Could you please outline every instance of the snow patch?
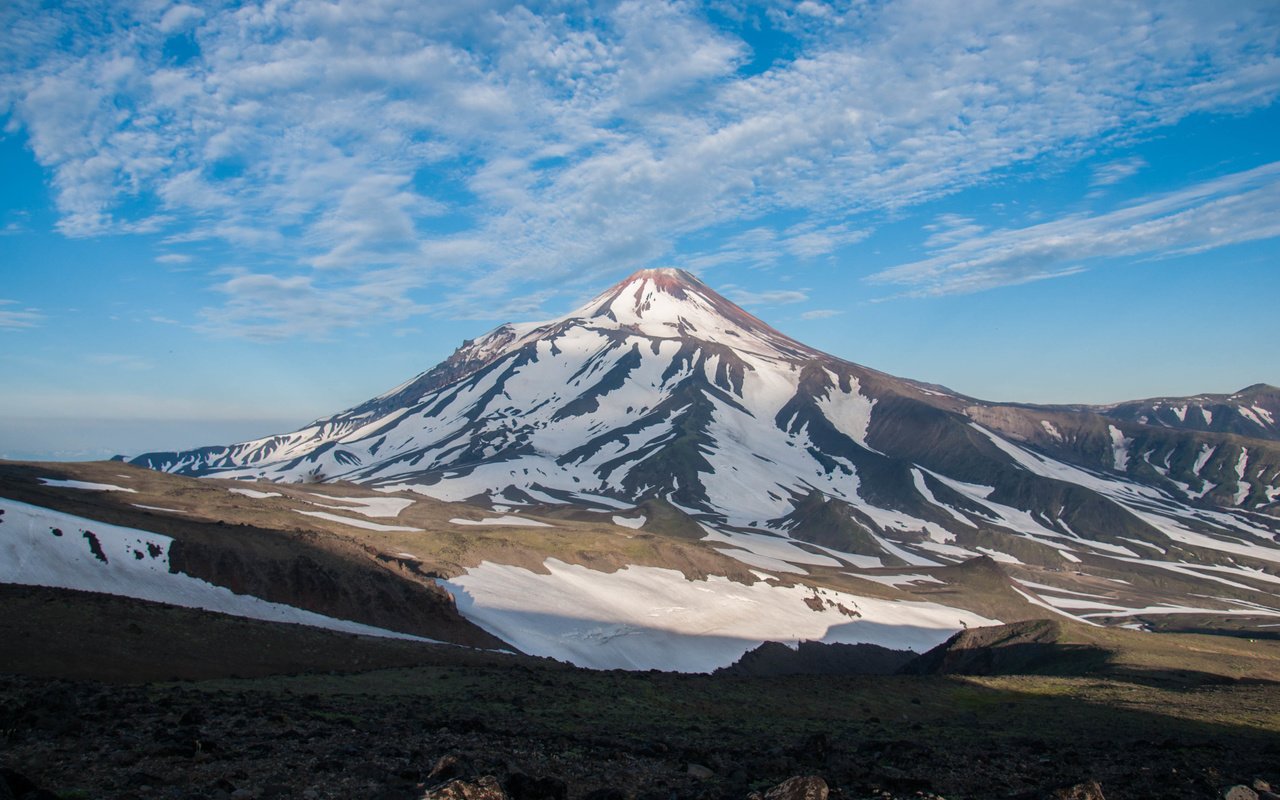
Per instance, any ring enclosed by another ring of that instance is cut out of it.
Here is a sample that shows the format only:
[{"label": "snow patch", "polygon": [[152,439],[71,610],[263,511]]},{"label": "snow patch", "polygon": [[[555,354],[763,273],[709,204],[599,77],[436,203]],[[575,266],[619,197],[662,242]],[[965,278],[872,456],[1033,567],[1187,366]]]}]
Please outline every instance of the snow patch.
[{"label": "snow patch", "polygon": [[283,496],[280,492],[265,492],[251,489],[237,488],[229,488],[229,492],[255,499],[264,499],[272,497],[279,497]]},{"label": "snow patch", "polygon": [[1200,451],[1197,455],[1193,468],[1193,473],[1199,476],[1204,467],[1216,451],[1218,446],[1202,445]]},{"label": "snow patch", "polygon": [[0,505],[7,512],[0,528],[0,582],[84,590],[230,614],[259,620],[299,624],[357,634],[423,641],[427,639],[332,617],[238,593],[185,574],[169,572],[169,553],[174,539],[152,532],[104,523],[6,499]]},{"label": "snow patch", "polygon": [[506,515],[499,517],[491,517],[478,520],[473,520],[462,518],[453,518],[449,520],[451,524],[466,526],[508,526],[531,527],[555,527],[550,524],[513,515]]},{"label": "snow patch", "polygon": [[301,510],[295,509],[296,513],[318,518],[358,528],[381,532],[424,532],[421,528],[402,526],[387,525],[362,519],[356,519],[326,512]]},{"label": "snow patch", "polygon": [[1020,564],[1024,563],[1008,553],[980,546],[975,549],[984,554],[989,556],[994,560],[1000,563],[1013,564]]},{"label": "snow patch", "polygon": [[403,498],[379,497],[370,498],[337,496],[314,493],[309,493],[314,496],[349,504],[345,506],[332,506],[315,503],[327,508],[349,511],[373,518],[396,518],[407,508],[415,504],[416,500]]},{"label": "snow patch", "polygon": [[46,485],[54,487],[79,489],[89,491],[113,491],[131,493],[137,493],[134,489],[109,484],[89,482],[74,480],[69,480],[45,478],[40,478],[41,482]]},{"label": "snow patch", "polygon": [[639,529],[647,522],[646,517],[642,515],[638,517],[627,517],[619,515],[615,515],[611,517],[614,524],[631,529]]},{"label": "snow patch", "polygon": [[850,379],[851,388],[848,394],[840,392],[838,378],[835,378],[835,386],[829,395],[818,398],[816,404],[821,412],[836,429],[847,436],[863,448],[870,449],[866,440],[868,430],[875,401],[860,393],[860,386],[856,378]]},{"label": "snow patch", "polygon": [[132,503],[131,506],[145,510],[171,513],[188,514],[193,513],[185,510]]},{"label": "snow patch", "polygon": [[[921,652],[939,644],[961,627],[997,624],[994,620],[931,602],[885,600],[802,586],[780,587],[762,581],[746,586],[718,576],[690,582],[679,571],[634,565],[609,574],[551,559],[543,563],[549,574],[488,562],[442,584],[455,595],[462,615],[526,652],[567,660],[582,667],[668,670],[705,673],[736,661],[743,653],[765,641],[796,643],[802,640],[848,643],[862,642]],[[805,600],[818,599],[823,610],[815,611]]]},{"label": "snow patch", "polygon": [[1113,454],[1113,465],[1116,470],[1122,472],[1126,471],[1129,459],[1128,448],[1133,439],[1126,438],[1120,430],[1112,424],[1108,426],[1112,442]]},{"label": "snow patch", "polygon": [[914,583],[932,583],[945,585],[945,582],[931,575],[917,574],[882,575],[863,573],[846,573],[855,577],[893,587],[908,586]]},{"label": "snow patch", "polygon": [[1264,427],[1262,422],[1259,418],[1250,408],[1242,406],[1235,408],[1239,414],[1254,424],[1260,427]]}]

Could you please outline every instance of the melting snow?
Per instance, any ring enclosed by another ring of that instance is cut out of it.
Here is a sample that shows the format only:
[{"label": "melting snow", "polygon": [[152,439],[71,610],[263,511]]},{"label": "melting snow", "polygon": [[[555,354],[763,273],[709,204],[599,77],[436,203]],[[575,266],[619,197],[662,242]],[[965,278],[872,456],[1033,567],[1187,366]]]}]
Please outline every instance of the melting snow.
[{"label": "melting snow", "polygon": [[349,504],[352,506],[332,506],[317,504],[323,507],[349,511],[373,518],[397,518],[401,512],[416,502],[412,499],[384,497],[376,497],[372,498],[336,496],[310,493],[314,496]]},{"label": "melting snow", "polygon": [[1026,600],[1033,605],[1047,609],[1057,614],[1080,622],[1098,627],[1101,627],[1098,623],[1092,622],[1082,617],[1076,616],[1045,601],[1033,594],[1022,590],[1015,586],[1011,586],[1012,589]]},{"label": "melting snow", "polygon": [[1240,415],[1244,417],[1256,425],[1261,427],[1264,425],[1259,418],[1249,407],[1239,406],[1236,409]]},{"label": "melting snow", "polygon": [[377,523],[362,519],[357,519],[329,513],[316,511],[308,511],[295,509],[296,513],[327,520],[362,529],[383,532],[423,532],[421,528],[388,525]]},{"label": "melting snow", "polygon": [[1015,564],[1021,564],[1023,563],[1013,556],[1009,554],[989,548],[981,547],[976,547],[977,550],[989,556],[994,560],[1000,563]]},{"label": "melting snow", "polygon": [[0,582],[85,590],[201,609],[267,621],[292,623],[358,634],[429,641],[418,637],[330,617],[236,592],[181,573],[170,573],[168,556],[173,538],[146,531],[103,523],[6,499],[0,505],[8,512],[0,529]]},{"label": "melting snow", "polygon": [[555,527],[549,524],[512,515],[506,515],[499,517],[492,517],[479,520],[473,520],[462,518],[453,518],[449,521],[454,525],[475,526],[509,526],[532,527]]},{"label": "melting snow", "polygon": [[[834,558],[813,553],[798,546],[788,539],[764,534],[756,534],[741,532],[726,533],[709,528],[704,525],[703,529],[707,534],[702,541],[719,544],[723,543],[772,560],[795,564],[838,567],[842,564]],[[876,559],[874,566],[879,566],[880,562]]]},{"label": "melting snow", "polygon": [[1118,471],[1122,472],[1126,471],[1129,458],[1128,451],[1128,447],[1132,440],[1125,437],[1119,429],[1113,425],[1109,425],[1108,427],[1112,441],[1114,468]]},{"label": "melting snow", "polygon": [[1202,445],[1193,467],[1193,472],[1197,475],[1199,475],[1209,460],[1216,451],[1217,446]]},{"label": "melting snow", "polygon": [[632,529],[639,529],[646,523],[646,517],[642,515],[634,518],[617,515],[613,515],[612,520],[616,525]]},{"label": "melting snow", "polygon": [[135,489],[122,487],[110,484],[87,482],[75,480],[68,480],[45,478],[40,478],[41,482],[46,485],[56,487],[78,489],[92,491],[114,491],[130,493],[136,493]]},{"label": "melting snow", "polygon": [[736,548],[716,548],[717,552],[735,559],[745,564],[779,572],[806,575],[810,573],[806,570],[783,560]]},{"label": "melting snow", "polygon": [[[941,643],[962,626],[995,625],[997,621],[931,602],[881,600],[825,590],[818,594],[804,586],[778,587],[762,581],[748,586],[717,576],[690,582],[679,571],[634,565],[610,574],[550,559],[543,563],[549,574],[485,562],[461,576],[441,583],[455,594],[462,615],[528,653],[564,659],[581,666],[600,668],[657,669],[702,673],[729,664],[763,641],[793,643],[803,640],[849,643],[863,642],[920,652]],[[825,603],[822,611],[814,611],[804,601],[815,596]],[[838,610],[837,604],[862,616],[850,617]]]},{"label": "melting snow", "polygon": [[133,506],[140,509],[154,511],[185,514],[190,514],[191,512],[179,509],[153,506],[134,503]]},{"label": "melting snow", "polygon": [[1040,423],[1048,435],[1060,442],[1063,441],[1063,437],[1056,427],[1049,420],[1041,420]]},{"label": "melting snow", "polygon": [[1252,485],[1244,480],[1247,468],[1249,457],[1249,453],[1248,448],[1242,448],[1235,467],[1237,479],[1237,488],[1236,493],[1233,499],[1234,504],[1238,506],[1242,504],[1252,489]]},{"label": "melting snow", "polygon": [[817,399],[817,405],[822,414],[842,433],[864,448],[871,449],[866,442],[867,433],[875,401],[860,393],[860,386],[856,378],[850,380],[852,390],[847,394],[840,391],[838,377],[828,373],[834,384],[829,394]]},{"label": "melting snow", "polygon": [[882,575],[863,573],[846,573],[858,578],[894,587],[903,586],[908,586],[913,583],[933,583],[945,585],[945,582],[933,576],[921,574]]},{"label": "melting snow", "polygon": [[230,488],[228,491],[232,493],[256,499],[264,499],[272,497],[280,497],[283,495],[278,492],[265,492],[251,489],[239,488]]}]

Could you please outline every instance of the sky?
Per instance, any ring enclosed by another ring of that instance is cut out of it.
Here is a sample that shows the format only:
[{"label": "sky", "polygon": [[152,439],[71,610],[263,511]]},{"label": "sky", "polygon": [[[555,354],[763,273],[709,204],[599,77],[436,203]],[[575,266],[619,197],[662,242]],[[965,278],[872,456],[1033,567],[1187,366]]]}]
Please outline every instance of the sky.
[{"label": "sky", "polygon": [[816,2],[423,3],[412,0],[206,3],[5,1],[0,21],[0,458],[76,459],[223,443],[292,430],[392,388],[498,324],[559,316],[641,267],[682,267],[789,335],[850,361],[994,401],[1097,403],[1280,383],[1280,6],[1272,1],[1192,2]]}]

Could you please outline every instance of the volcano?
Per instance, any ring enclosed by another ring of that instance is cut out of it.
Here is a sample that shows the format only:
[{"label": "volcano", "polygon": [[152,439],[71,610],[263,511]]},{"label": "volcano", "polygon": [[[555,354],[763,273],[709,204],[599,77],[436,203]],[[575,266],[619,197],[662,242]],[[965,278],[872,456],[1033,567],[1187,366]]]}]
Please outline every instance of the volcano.
[{"label": "volcano", "polygon": [[[977,400],[928,383],[902,379],[817,351],[767,325],[683,270],[641,270],[564,317],[541,323],[507,324],[462,345],[449,359],[379,397],[290,433],[232,445],[140,455],[132,463],[176,474],[279,481],[351,481],[385,491],[408,490],[440,499],[506,508],[570,506],[596,510],[641,508],[687,518],[692,535],[722,539],[765,564],[773,542],[801,542],[857,566],[943,566],[979,556],[1064,569],[1105,562],[1152,565],[1195,575],[1274,575],[1280,560],[1280,446],[1266,437],[1167,425],[1155,408],[1179,407],[1175,399],[1105,407],[1012,405]],[[1268,387],[1251,387],[1250,398],[1275,393]],[[1253,419],[1270,420],[1264,408],[1250,412]]]}]

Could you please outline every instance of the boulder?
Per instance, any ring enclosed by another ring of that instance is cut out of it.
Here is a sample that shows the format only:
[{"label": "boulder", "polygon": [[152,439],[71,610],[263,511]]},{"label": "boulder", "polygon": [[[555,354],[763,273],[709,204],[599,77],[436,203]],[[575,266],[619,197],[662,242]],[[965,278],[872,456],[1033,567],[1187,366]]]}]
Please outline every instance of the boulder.
[{"label": "boulder", "polygon": [[498,780],[493,776],[487,775],[472,781],[458,779],[452,780],[435,789],[430,790],[424,794],[422,800],[509,800]]},{"label": "boulder", "polygon": [[789,779],[767,791],[764,796],[764,800],[827,800],[829,789],[826,783],[822,778],[815,776],[797,776]]},{"label": "boulder", "polygon": [[1055,790],[1052,795],[1053,800],[1105,800],[1101,786],[1097,781],[1092,780]]}]

